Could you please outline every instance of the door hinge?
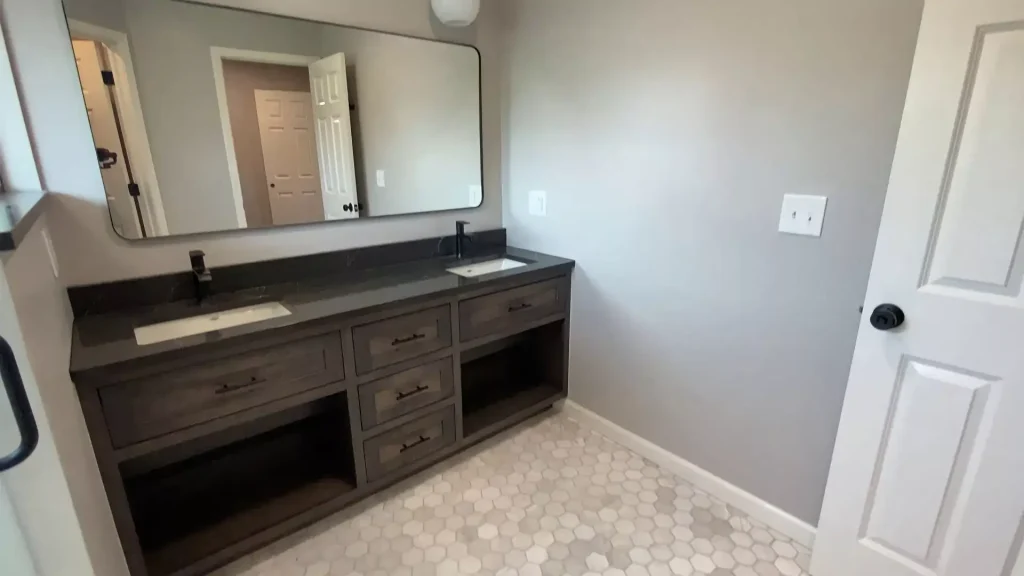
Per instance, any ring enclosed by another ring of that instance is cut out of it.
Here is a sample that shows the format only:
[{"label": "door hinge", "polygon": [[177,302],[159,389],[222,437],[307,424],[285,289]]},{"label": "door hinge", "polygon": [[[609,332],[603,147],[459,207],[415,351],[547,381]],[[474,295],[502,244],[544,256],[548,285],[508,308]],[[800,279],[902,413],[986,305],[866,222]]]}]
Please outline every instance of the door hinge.
[{"label": "door hinge", "polygon": [[128,192],[131,197],[136,198],[140,196],[140,186],[136,183],[129,183],[128,186]]},{"label": "door hinge", "polygon": [[114,86],[115,82],[113,72],[109,70],[102,70],[101,73],[103,84],[107,86]]}]

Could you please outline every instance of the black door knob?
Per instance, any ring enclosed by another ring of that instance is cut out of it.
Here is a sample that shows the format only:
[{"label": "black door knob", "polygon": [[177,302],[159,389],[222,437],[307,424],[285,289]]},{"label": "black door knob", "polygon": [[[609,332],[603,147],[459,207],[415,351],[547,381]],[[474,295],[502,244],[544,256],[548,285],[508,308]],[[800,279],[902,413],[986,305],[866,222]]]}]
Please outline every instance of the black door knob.
[{"label": "black door knob", "polygon": [[905,315],[901,308],[893,304],[882,304],[875,308],[870,317],[870,322],[873,327],[879,330],[885,331],[892,330],[902,325],[905,321]]}]

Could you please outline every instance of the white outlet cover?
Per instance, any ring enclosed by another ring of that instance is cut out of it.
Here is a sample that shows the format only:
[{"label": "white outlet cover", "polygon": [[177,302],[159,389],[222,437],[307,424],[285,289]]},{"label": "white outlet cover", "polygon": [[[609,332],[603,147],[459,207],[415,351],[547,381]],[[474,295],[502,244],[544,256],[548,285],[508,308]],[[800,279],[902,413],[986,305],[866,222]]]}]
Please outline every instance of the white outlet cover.
[{"label": "white outlet cover", "polygon": [[384,170],[376,170],[376,183],[378,187],[382,188],[386,187],[386,179]]},{"label": "white outlet cover", "polygon": [[529,193],[529,213],[534,216],[539,216],[541,217],[546,216],[546,192],[541,190],[534,190]]},{"label": "white outlet cover", "polygon": [[59,278],[59,271],[57,259],[50,235],[47,228],[43,228],[41,233],[45,248],[47,252],[50,264],[53,272],[54,278]]},{"label": "white outlet cover", "polygon": [[779,232],[816,237],[821,236],[828,197],[788,194],[784,196],[780,217]]}]

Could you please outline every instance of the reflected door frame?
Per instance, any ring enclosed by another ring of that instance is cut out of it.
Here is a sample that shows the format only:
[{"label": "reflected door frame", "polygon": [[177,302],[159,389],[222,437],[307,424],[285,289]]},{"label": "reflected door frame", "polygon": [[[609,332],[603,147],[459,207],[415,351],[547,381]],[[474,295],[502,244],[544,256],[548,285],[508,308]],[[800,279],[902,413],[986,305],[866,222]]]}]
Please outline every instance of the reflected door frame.
[{"label": "reflected door frame", "polygon": [[146,228],[154,236],[165,236],[169,234],[161,195],[159,190],[155,166],[144,119],[128,37],[125,33],[69,18],[67,22],[70,35],[74,39],[88,40],[99,43],[119,58],[120,62],[109,62],[115,80],[114,89],[118,105],[118,111],[124,130],[124,137],[135,178],[141,189],[140,199]]},{"label": "reflected door frame", "polygon": [[229,109],[223,67],[224,60],[306,67],[317,61],[318,57],[237,49],[214,46],[210,48],[221,124],[227,158],[229,175],[238,226],[243,229],[248,227],[244,208],[243,195],[230,119]]}]

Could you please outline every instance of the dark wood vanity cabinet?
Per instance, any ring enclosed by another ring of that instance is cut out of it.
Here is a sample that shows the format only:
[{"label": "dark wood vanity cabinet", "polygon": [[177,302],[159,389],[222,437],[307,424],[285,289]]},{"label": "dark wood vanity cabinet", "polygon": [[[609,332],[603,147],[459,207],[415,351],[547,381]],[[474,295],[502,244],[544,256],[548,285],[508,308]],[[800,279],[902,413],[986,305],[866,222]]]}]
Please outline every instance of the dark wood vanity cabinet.
[{"label": "dark wood vanity cabinet", "polygon": [[473,284],[444,296],[405,301],[201,346],[167,357],[98,368],[74,376],[132,576],[200,575],[367,496],[543,410],[567,395],[570,276],[562,269]]}]

